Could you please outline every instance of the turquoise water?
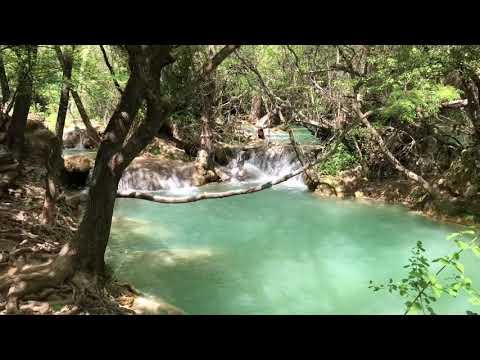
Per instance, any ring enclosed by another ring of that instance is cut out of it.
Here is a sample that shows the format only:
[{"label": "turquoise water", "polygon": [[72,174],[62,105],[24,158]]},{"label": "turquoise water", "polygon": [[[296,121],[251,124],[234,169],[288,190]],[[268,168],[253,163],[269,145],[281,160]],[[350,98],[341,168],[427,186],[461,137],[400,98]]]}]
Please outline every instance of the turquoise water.
[{"label": "turquoise water", "polygon": [[[444,238],[458,228],[433,222],[395,206],[361,204],[348,201],[320,199],[303,190],[280,187],[250,195],[203,201],[187,204],[158,204],[140,200],[118,198],[107,259],[120,279],[129,281],[146,294],[160,297],[191,314],[403,314],[403,299],[387,293],[383,295],[368,290],[369,280],[384,281],[390,278],[401,279],[406,272],[403,268],[417,240],[422,240],[431,257],[447,255],[456,247]],[[445,297],[435,304],[436,311],[443,314],[464,314],[466,309],[477,310],[462,297],[453,299]],[[480,272],[470,273],[476,267],[475,260],[467,256],[464,260],[467,275],[472,277],[474,284],[480,282]],[[225,188],[219,185],[209,187],[217,191]]]},{"label": "turquoise water", "polygon": [[[292,127],[292,130],[295,141],[299,144],[319,144],[319,139],[314,136],[307,128],[303,127]],[[290,143],[290,138],[288,132],[276,129],[265,129],[266,140],[272,143],[284,144],[285,143]],[[256,135],[256,128],[253,126],[243,128],[245,132],[251,135]]]},{"label": "turquoise water", "polygon": [[[318,139],[307,129],[303,127],[292,128],[293,135],[295,140],[298,144],[315,144],[319,143],[319,139]],[[272,142],[279,143],[290,143],[290,138],[287,132],[279,131],[274,132],[270,132],[268,135],[268,139]]]}]

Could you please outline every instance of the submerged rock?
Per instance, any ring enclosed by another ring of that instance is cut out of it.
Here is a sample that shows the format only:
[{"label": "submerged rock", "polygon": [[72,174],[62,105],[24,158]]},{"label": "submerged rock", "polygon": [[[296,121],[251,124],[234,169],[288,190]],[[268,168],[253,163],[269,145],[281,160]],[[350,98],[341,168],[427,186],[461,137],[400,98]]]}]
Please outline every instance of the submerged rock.
[{"label": "submerged rock", "polygon": [[136,314],[141,315],[158,315],[162,314],[171,315],[185,315],[184,311],[168,303],[161,299],[153,298],[149,298],[142,296],[137,296],[130,307]]}]

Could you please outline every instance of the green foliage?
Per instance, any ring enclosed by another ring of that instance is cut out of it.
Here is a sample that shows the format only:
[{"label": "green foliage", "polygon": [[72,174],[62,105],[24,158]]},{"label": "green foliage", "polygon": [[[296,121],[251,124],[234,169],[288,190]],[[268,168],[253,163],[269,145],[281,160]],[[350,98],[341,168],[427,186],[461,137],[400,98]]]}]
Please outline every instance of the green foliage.
[{"label": "green foliage", "polygon": [[415,88],[411,90],[404,90],[397,87],[392,91],[386,102],[386,105],[380,114],[384,119],[397,118],[406,122],[413,122],[417,119],[417,115],[420,113],[424,116],[431,116],[435,114],[440,110],[442,103],[460,99],[460,95],[459,90],[449,85],[435,84],[434,85],[426,83],[420,88]]},{"label": "green foliage", "polygon": [[[461,290],[470,296],[469,301],[472,305],[480,305],[480,293],[473,288],[472,280],[465,275],[465,268],[464,264],[460,262],[460,255],[465,251],[471,251],[475,256],[480,257],[480,248],[478,243],[479,235],[477,231],[472,229],[449,235],[446,240],[454,240],[458,248],[453,254],[435,259],[431,261],[425,256],[425,250],[421,241],[418,241],[412,251],[412,255],[409,259],[409,263],[403,267],[409,270],[406,277],[395,283],[392,278],[385,284],[375,284],[371,280],[369,288],[376,292],[382,290],[387,290],[391,293],[396,291],[402,297],[406,299],[405,306],[405,314],[427,313],[434,315],[433,303],[437,301],[444,293],[456,298]],[[454,275],[448,277],[442,280],[437,276],[447,268],[454,269]],[[440,265],[440,268],[435,272],[430,271],[433,263]],[[469,315],[475,313],[468,311]]]},{"label": "green foliage", "polygon": [[346,170],[350,168],[355,164],[357,160],[354,154],[352,154],[348,148],[343,144],[339,144],[335,152],[323,163],[316,170],[322,175],[335,175],[342,171]]}]

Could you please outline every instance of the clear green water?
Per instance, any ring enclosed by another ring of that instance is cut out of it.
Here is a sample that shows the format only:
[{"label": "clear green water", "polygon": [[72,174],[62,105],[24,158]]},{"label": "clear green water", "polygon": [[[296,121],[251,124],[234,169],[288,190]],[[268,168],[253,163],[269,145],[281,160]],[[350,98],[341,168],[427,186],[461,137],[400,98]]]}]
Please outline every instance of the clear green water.
[{"label": "clear green water", "polygon": [[[307,129],[303,127],[298,127],[292,129],[295,141],[299,144],[316,144],[320,141]],[[290,138],[287,132],[281,131],[274,132],[270,132],[268,135],[268,139],[272,142],[279,143],[290,143]]]},{"label": "clear green water", "polygon": [[[251,195],[176,205],[158,204],[140,200],[124,199],[117,200],[108,257],[117,277],[131,282],[142,291],[152,296],[158,296],[192,314],[402,314],[403,300],[387,293],[383,295],[375,294],[368,288],[369,280],[380,281],[403,276],[410,250],[417,240],[422,240],[432,257],[445,255],[455,248],[445,237],[456,229],[409,213],[400,207],[362,204],[348,201],[322,200],[300,190],[280,187]],[[434,306],[441,314],[464,314],[467,309],[476,310],[462,297],[454,299],[444,297]],[[476,267],[475,260],[465,257],[466,273],[476,282],[480,282],[480,272],[471,273]]]},{"label": "clear green water", "polygon": [[[307,128],[303,127],[292,127],[292,129],[295,141],[299,144],[315,144],[319,143],[319,139],[314,136]],[[266,129],[265,134],[267,141],[280,144],[286,143],[290,143],[290,138],[288,132],[277,129]],[[244,128],[247,133],[251,135],[256,135],[256,128],[253,126],[249,126]]]}]

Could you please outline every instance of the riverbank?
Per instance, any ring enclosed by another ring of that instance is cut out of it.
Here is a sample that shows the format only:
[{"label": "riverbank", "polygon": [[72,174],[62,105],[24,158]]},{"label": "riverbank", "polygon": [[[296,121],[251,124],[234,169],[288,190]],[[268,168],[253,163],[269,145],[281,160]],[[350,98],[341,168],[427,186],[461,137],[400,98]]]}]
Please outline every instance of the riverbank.
[{"label": "riverbank", "polygon": [[480,222],[480,213],[474,214],[449,214],[444,211],[434,203],[427,201],[424,196],[419,196],[422,192],[420,186],[410,181],[400,178],[381,181],[372,181],[363,177],[360,172],[360,168],[345,171],[336,176],[327,176],[320,179],[325,183],[320,183],[314,192],[316,196],[324,198],[338,198],[370,203],[379,203],[404,206],[412,212],[438,222],[467,226],[478,225]]}]

